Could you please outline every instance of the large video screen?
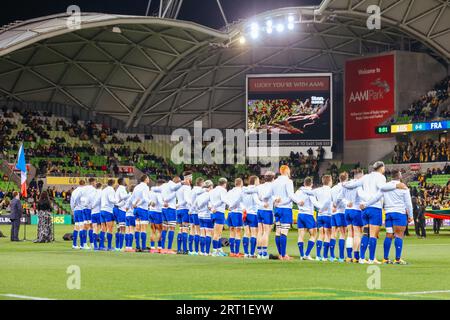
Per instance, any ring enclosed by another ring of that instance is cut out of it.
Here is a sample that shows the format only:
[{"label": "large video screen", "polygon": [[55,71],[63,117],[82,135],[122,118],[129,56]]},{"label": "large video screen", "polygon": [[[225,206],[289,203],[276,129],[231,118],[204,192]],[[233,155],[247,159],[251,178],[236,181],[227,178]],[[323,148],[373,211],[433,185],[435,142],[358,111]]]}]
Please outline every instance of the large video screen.
[{"label": "large video screen", "polygon": [[332,74],[280,74],[278,75],[247,75],[247,104],[246,108],[247,122],[247,131],[252,134],[265,129],[268,133],[279,132],[279,147],[331,147],[332,143]]}]

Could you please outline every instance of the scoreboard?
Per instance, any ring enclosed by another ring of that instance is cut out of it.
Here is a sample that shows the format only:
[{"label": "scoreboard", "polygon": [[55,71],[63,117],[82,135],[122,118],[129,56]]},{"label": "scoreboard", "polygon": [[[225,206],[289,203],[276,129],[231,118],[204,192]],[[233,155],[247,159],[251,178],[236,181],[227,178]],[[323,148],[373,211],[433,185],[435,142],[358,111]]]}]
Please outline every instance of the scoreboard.
[{"label": "scoreboard", "polygon": [[376,127],[375,132],[377,134],[386,134],[405,133],[416,132],[437,131],[450,129],[450,120],[444,120],[446,121],[425,122],[417,123],[401,124],[380,126]]}]

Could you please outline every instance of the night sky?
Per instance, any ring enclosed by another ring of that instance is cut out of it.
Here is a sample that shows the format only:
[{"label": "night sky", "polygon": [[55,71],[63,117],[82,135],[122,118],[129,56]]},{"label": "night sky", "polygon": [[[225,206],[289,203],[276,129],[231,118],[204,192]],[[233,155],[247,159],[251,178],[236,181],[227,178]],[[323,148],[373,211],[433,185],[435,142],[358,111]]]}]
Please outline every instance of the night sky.
[{"label": "night sky", "polygon": [[[67,7],[72,4],[76,4],[85,12],[97,12],[136,15],[145,15],[148,0],[40,0],[7,0],[7,3],[2,3],[2,7],[0,11],[0,25],[4,25],[17,20],[25,20],[53,14],[66,12]],[[322,0],[222,0],[221,2],[229,22],[250,17],[252,15],[273,9],[292,6],[307,6],[320,4]],[[223,26],[223,22],[217,5],[216,0],[184,0],[178,19],[193,21],[214,28],[219,28]],[[157,14],[158,10],[159,0],[152,0],[151,10],[149,15]]]}]

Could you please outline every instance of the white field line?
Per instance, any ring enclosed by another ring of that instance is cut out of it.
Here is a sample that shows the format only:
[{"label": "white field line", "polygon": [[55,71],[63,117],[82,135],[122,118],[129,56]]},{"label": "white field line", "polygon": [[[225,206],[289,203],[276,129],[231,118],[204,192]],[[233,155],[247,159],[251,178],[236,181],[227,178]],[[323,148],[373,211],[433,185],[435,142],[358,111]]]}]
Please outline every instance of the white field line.
[{"label": "white field line", "polygon": [[39,297],[35,297],[22,295],[12,294],[0,294],[2,296],[14,298],[30,300],[55,300],[53,299]]},{"label": "white field line", "polygon": [[393,294],[402,295],[424,295],[429,294],[446,293],[450,293],[450,290],[437,290],[433,291],[429,291],[411,292],[403,292],[395,293]]}]

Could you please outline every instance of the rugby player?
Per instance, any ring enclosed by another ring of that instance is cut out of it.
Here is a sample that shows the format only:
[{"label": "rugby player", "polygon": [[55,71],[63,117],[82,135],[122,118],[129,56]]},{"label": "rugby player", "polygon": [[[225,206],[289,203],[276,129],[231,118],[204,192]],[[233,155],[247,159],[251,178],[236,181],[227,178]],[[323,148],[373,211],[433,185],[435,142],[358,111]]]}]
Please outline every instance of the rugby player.
[{"label": "rugby player", "polygon": [[274,197],[272,185],[275,175],[273,171],[267,171],[264,175],[264,183],[257,186],[258,193],[259,199],[263,202],[258,208],[257,214],[258,218],[258,236],[257,234],[258,258],[261,259],[269,259],[268,250],[269,238],[272,227],[274,220],[273,209]]},{"label": "rugby player", "polygon": [[189,221],[189,209],[187,200],[190,196],[192,179],[192,172],[184,172],[183,175],[183,185],[176,191],[177,205],[176,217],[177,223],[180,227],[179,232],[177,236],[177,254],[188,254],[187,241],[188,243]]},{"label": "rugby player", "polygon": [[[73,242],[72,249],[82,249],[82,243],[81,232],[84,227],[83,205],[81,200],[82,194],[82,189],[85,185],[85,181],[80,179],[79,185],[71,194],[70,202],[70,206],[73,213],[74,219]],[[77,245],[77,241],[80,234],[80,246]]]},{"label": "rugby player", "polygon": [[244,254],[244,258],[256,258],[255,252],[256,252],[257,239],[258,229],[258,222],[257,209],[262,206],[262,202],[259,199],[258,195],[258,191],[255,187],[259,186],[259,178],[256,176],[249,176],[248,188],[243,188],[242,199],[242,206],[246,213],[246,217],[244,223],[244,235],[243,240]]},{"label": "rugby player", "polygon": [[226,178],[221,178],[218,180],[218,184],[211,193],[211,210],[214,224],[213,241],[213,249],[212,256],[227,256],[227,254],[223,252],[221,241],[222,234],[225,221],[226,195],[227,197],[227,182],[228,182]]},{"label": "rugby player", "polygon": [[116,251],[122,250],[124,243],[125,232],[126,224],[127,201],[131,195],[127,191],[127,187],[126,182],[124,178],[119,178],[117,182],[118,186],[115,193],[116,201],[117,205],[116,206],[116,214],[115,219],[118,227],[118,231],[116,234]]},{"label": "rugby player", "polygon": [[147,236],[146,229],[148,224],[149,218],[148,210],[150,202],[150,191],[149,187],[150,179],[147,175],[143,174],[140,179],[140,183],[135,187],[131,196],[133,207],[135,207],[136,227],[135,235],[136,247],[136,252],[143,252],[146,248],[146,240]]},{"label": "rugby player", "polygon": [[[161,194],[161,187],[166,181],[162,179],[158,179],[156,183],[156,188],[152,188],[150,194],[149,220],[151,225],[151,236],[150,253],[162,253],[162,243],[161,239],[162,229],[162,212],[163,202]],[[157,245],[157,248],[155,248],[155,241]]]},{"label": "rugby player", "polygon": [[[117,202],[115,195],[115,191],[113,187],[115,183],[113,179],[109,179],[107,183],[107,187],[102,190],[101,201],[101,213],[102,221],[106,225],[107,247],[107,251],[112,251],[112,239],[113,235],[112,233],[114,225],[114,221],[113,210]],[[104,238],[100,237],[100,248],[104,251]]]},{"label": "rugby player", "polygon": [[[129,196],[126,201],[125,205],[126,215],[125,220],[126,218],[126,222],[125,245],[125,252],[133,252],[137,251],[133,248],[133,240],[136,224],[136,219],[134,213],[135,208],[133,204],[132,198],[133,197]],[[133,185],[129,187],[129,194],[132,194],[134,190],[135,186]],[[140,202],[138,201],[137,205]]]},{"label": "rugby player", "polygon": [[190,223],[189,246],[189,255],[198,255],[199,251],[200,235],[200,224],[198,216],[197,208],[195,206],[196,197],[201,194],[205,192],[204,188],[203,190],[204,178],[198,177],[195,182],[195,186],[193,187],[188,200],[188,204],[190,208],[189,215]]},{"label": "rugby player", "polygon": [[[361,203],[361,209],[368,207],[379,201],[383,197],[383,204],[386,214],[385,222],[386,230],[386,237],[384,241],[384,256],[383,263],[388,264],[392,263],[389,259],[389,254],[393,238],[395,238],[394,242],[395,248],[395,259],[394,264],[407,264],[402,258],[403,240],[407,224],[413,220],[413,207],[410,193],[408,189],[393,189],[395,190],[385,192],[379,191],[377,195],[371,199],[366,203]],[[401,181],[402,176],[400,170],[393,170],[392,175],[391,188],[395,188]]]},{"label": "rugby player", "polygon": [[98,250],[99,249],[98,242],[99,237],[99,233],[101,226],[101,193],[102,184],[100,183],[96,183],[95,190],[93,195],[92,212],[91,216],[93,232],[93,244],[94,250]]},{"label": "rugby player", "polygon": [[330,252],[330,256],[329,261],[334,262],[336,258],[335,255],[335,250],[337,235],[339,232],[339,257],[338,261],[342,263],[345,261],[345,256],[346,228],[347,226],[345,218],[345,210],[346,206],[344,202],[340,201],[339,196],[342,191],[342,183],[347,182],[348,178],[348,172],[342,172],[339,176],[339,183],[334,186],[331,190],[333,205],[332,213],[331,218],[331,225]]},{"label": "rugby player", "polygon": [[206,180],[203,186],[204,192],[196,197],[196,200],[194,205],[197,211],[200,225],[200,255],[206,256],[210,255],[210,251],[212,238],[212,231],[214,226],[211,217],[211,212],[209,207],[211,190],[212,191],[214,186],[212,180]]},{"label": "rugby player", "polygon": [[[93,240],[92,219],[91,214],[92,216],[92,210],[94,199],[96,188],[95,189],[96,179],[92,177],[88,179],[88,183],[82,190],[82,198],[81,198],[83,205],[84,230],[82,230],[83,235],[82,240],[83,238],[83,249],[88,250],[93,246]],[[89,235],[89,239],[90,247],[87,243],[87,238]]]},{"label": "rugby player", "polygon": [[241,234],[241,230],[243,226],[243,212],[241,204],[242,202],[242,193],[243,181],[241,178],[235,179],[235,187],[227,192],[226,202],[229,208],[229,211],[227,219],[230,230],[230,236],[229,240],[230,246],[230,257],[237,257],[239,258],[243,256],[240,252]]},{"label": "rugby player", "polygon": [[[181,186],[180,177],[176,176],[173,179],[161,186],[161,193],[164,203],[162,210],[163,223],[162,240],[162,253],[171,254],[177,254],[172,248],[175,230],[176,224],[176,192]],[[167,233],[167,249],[165,249],[165,239]]]}]

